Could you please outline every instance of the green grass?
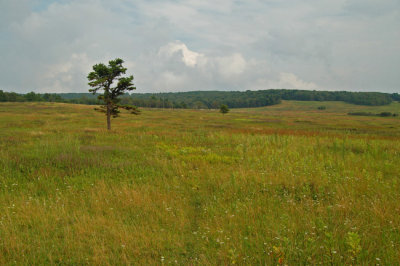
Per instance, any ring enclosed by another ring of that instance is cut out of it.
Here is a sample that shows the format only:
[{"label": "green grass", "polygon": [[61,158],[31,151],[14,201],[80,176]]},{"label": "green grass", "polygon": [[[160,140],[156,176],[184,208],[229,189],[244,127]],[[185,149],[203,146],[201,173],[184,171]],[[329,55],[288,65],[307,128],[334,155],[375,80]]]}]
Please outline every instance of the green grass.
[{"label": "green grass", "polygon": [[[276,106],[250,109],[234,109],[224,116],[216,110],[176,110],[144,109],[141,116],[125,115],[112,121],[113,131],[105,131],[105,116],[95,112],[91,106],[41,103],[0,103],[0,264],[207,264],[328,264],[397,265],[400,260],[400,126],[400,117],[367,117],[347,116],[348,112],[400,112],[400,103],[379,107],[365,107],[335,102],[301,102],[289,101]],[[323,104],[327,110],[317,110]]]}]

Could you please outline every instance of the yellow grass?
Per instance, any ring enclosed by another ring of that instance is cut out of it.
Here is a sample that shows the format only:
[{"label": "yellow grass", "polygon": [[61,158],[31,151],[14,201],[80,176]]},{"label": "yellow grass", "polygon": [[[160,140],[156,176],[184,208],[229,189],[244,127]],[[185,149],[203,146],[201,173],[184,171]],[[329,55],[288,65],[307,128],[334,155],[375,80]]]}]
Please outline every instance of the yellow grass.
[{"label": "yellow grass", "polygon": [[[113,131],[106,132],[104,115],[94,112],[92,106],[42,103],[0,103],[0,264],[100,264],[197,264],[201,265],[230,264],[324,264],[397,265],[400,260],[400,182],[400,118],[347,116],[347,112],[400,112],[400,103],[382,107],[364,107],[336,102],[285,102],[281,105],[251,109],[234,109],[224,116],[216,110],[178,110],[144,109],[141,116],[125,115],[112,121]],[[325,105],[327,110],[317,110],[319,105]]]}]

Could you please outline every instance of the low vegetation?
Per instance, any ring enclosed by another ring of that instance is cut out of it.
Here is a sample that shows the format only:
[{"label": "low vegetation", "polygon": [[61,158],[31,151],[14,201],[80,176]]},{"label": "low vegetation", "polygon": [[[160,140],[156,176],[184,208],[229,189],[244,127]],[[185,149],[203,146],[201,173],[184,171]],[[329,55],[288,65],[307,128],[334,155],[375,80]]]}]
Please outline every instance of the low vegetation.
[{"label": "low vegetation", "polygon": [[394,117],[398,116],[398,114],[389,112],[374,113],[368,112],[349,112],[348,115],[359,116],[376,116],[385,117],[389,117],[393,116]]},{"label": "low vegetation", "polygon": [[227,105],[223,104],[220,106],[220,112],[223,114],[225,114],[229,112],[230,110]]},{"label": "low vegetation", "polygon": [[[281,104],[263,108],[232,109],[228,115],[222,115],[216,110],[181,110],[143,109],[142,116],[124,116],[114,121],[114,129],[108,132],[104,126],[104,115],[93,111],[93,106],[52,103],[0,103],[0,264],[24,265],[73,264],[179,264],[202,265],[239,264],[293,265],[316,264],[344,265],[397,265],[400,258],[400,169],[400,117],[381,117],[347,116],[348,112],[399,113],[400,103],[376,107],[366,107],[336,102],[285,101]],[[317,110],[322,104],[327,110]]]}]

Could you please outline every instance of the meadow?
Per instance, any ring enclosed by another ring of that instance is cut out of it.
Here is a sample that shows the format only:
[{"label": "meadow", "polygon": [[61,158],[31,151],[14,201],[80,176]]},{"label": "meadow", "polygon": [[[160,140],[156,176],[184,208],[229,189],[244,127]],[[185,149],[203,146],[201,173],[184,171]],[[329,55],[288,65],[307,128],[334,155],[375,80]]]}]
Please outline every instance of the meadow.
[{"label": "meadow", "polygon": [[[0,103],[0,265],[158,264],[223,265],[229,264],[282,265],[399,265],[400,259],[400,118],[349,116],[347,112],[387,112],[400,113],[400,103],[377,107],[358,106],[339,102],[309,102],[285,101],[281,104],[262,108],[232,109],[230,113],[223,115],[216,110],[183,110],[143,109],[139,117],[123,113],[121,117],[112,120],[112,130],[107,133],[105,116],[93,110],[93,106],[55,103]],[[326,110],[317,110],[322,104]]]}]

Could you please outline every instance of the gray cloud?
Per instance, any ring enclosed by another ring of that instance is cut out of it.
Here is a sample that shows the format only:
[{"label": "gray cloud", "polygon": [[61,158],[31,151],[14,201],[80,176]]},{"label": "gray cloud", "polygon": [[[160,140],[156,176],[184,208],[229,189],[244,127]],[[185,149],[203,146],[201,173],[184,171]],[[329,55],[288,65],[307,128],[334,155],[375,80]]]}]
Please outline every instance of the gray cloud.
[{"label": "gray cloud", "polygon": [[205,0],[153,1],[139,0],[135,1],[121,0],[112,1],[100,0],[26,1],[0,0],[0,89],[24,92],[33,90],[39,92],[84,92],[88,89],[86,76],[93,64],[120,57],[125,60],[129,71],[134,74],[138,92],[201,90],[237,90],[279,88],[376,91],[399,92],[400,78],[398,71],[400,64],[400,3],[396,0],[309,0],[305,1],[253,0],[241,1],[225,0],[217,1]]}]

